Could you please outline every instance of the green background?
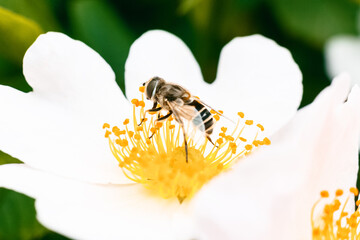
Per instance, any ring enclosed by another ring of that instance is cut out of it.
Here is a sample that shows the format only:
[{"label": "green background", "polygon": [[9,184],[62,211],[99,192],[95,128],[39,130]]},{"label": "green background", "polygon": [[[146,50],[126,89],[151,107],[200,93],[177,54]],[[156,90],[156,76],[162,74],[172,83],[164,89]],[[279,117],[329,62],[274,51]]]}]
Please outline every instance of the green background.
[{"label": "green background", "polygon": [[[291,51],[303,74],[304,95],[301,106],[309,104],[314,98],[330,81],[324,69],[324,45],[331,36],[342,34],[357,35],[357,15],[359,7],[359,0],[175,0],[125,0],[119,1],[71,0],[0,0],[0,84],[11,86],[26,92],[31,91],[22,74],[22,59],[25,52],[39,34],[49,31],[59,31],[84,42],[102,55],[115,71],[118,85],[124,90],[124,66],[131,43],[143,33],[151,29],[164,29],[178,36],[188,45],[201,67],[205,81],[212,82],[215,78],[219,55],[223,46],[235,37],[259,33],[274,40]],[[34,200],[19,193],[0,188],[0,239],[67,239],[48,230],[39,224],[35,218]],[[0,151],[0,164],[20,161]]]}]

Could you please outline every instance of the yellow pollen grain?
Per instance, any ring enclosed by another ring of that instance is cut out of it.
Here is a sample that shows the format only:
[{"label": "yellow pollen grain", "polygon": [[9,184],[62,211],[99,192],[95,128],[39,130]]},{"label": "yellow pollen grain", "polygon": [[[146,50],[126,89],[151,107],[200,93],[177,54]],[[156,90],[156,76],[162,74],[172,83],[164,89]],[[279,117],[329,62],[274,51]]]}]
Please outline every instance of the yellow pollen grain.
[{"label": "yellow pollen grain", "polygon": [[359,190],[357,188],[353,187],[352,187],[348,190],[356,196],[359,194]]},{"label": "yellow pollen grain", "polygon": [[118,137],[120,136],[120,132],[122,131],[119,130],[113,130],[114,135]]},{"label": "yellow pollen grain", "polygon": [[264,144],[266,145],[270,145],[271,143],[271,142],[266,136],[263,140]]},{"label": "yellow pollen grain", "polygon": [[219,138],[219,140],[218,138],[216,142],[220,145],[223,143],[223,139],[221,138]]},{"label": "yellow pollen grain", "polygon": [[145,107],[145,102],[143,101],[139,101],[139,106],[141,107]]},{"label": "yellow pollen grain", "polygon": [[134,136],[134,132],[132,131],[128,131],[128,134],[130,138]]},{"label": "yellow pollen grain", "polygon": [[241,118],[245,118],[243,117],[245,116],[243,112],[238,112],[238,116]]},{"label": "yellow pollen grain", "polygon": [[329,197],[329,192],[325,190],[324,190],[320,192],[320,196],[323,198],[325,198]]},{"label": "yellow pollen grain", "polygon": [[245,149],[249,151],[253,148],[253,146],[249,144],[247,144],[246,146],[245,144]]},{"label": "yellow pollen grain", "polygon": [[129,146],[128,145],[128,140],[126,139],[122,139],[124,140],[121,140],[119,145],[123,147]]},{"label": "yellow pollen grain", "polygon": [[360,204],[360,200],[357,200],[356,202],[356,206],[359,206]]},{"label": "yellow pollen grain", "polygon": [[[188,162],[186,159],[182,130],[179,124],[171,117],[161,122],[157,121],[157,113],[149,118],[149,121],[142,121],[139,127],[139,119],[143,119],[148,112],[145,111],[145,102],[137,99],[132,99],[133,109],[133,120],[125,119],[123,129],[116,126],[112,128],[113,136],[110,131],[106,130],[105,135],[108,139],[111,152],[117,160],[125,176],[134,182],[142,184],[148,191],[149,195],[158,196],[166,199],[171,198],[177,199],[179,203],[191,199],[198,190],[207,182],[215,176],[228,169],[237,161],[241,158],[250,155],[253,147],[251,144],[245,144],[249,138],[249,142],[258,141],[256,139],[258,135],[243,137],[241,135],[245,127],[252,128],[239,119],[235,128],[228,131],[229,135],[225,134],[229,128],[221,127],[220,137],[216,140],[214,145],[204,138],[204,142],[197,142],[189,137],[187,138],[188,148]],[[220,115],[214,111],[211,111],[214,119],[218,121],[220,119]],[[110,128],[109,124],[104,124],[103,128]],[[145,88],[140,87],[139,91],[144,92]],[[263,144],[271,141],[263,139]],[[243,113],[238,116],[244,117]],[[140,99],[145,99],[143,95]],[[222,114],[221,109],[218,113]]]},{"label": "yellow pollen grain", "polygon": [[106,130],[105,134],[105,138],[108,138],[111,133],[110,131]]},{"label": "yellow pollen grain", "polygon": [[251,125],[253,124],[253,120],[247,120],[246,119],[245,124],[250,125]]},{"label": "yellow pollen grain", "polygon": [[114,133],[120,131],[120,129],[116,126],[115,125],[112,129],[113,134]]},{"label": "yellow pollen grain", "polygon": [[234,141],[234,137],[233,137],[229,135],[227,135],[226,138],[226,140],[230,141]]},{"label": "yellow pollen grain", "polygon": [[139,106],[139,100],[137,99],[132,99],[131,102],[133,104],[137,107]]},{"label": "yellow pollen grain", "polygon": [[138,140],[142,139],[141,138],[140,134],[135,134],[134,137],[134,139]]},{"label": "yellow pollen grain", "polygon": [[260,128],[261,131],[264,131],[264,127],[260,124],[255,125]]},{"label": "yellow pollen grain", "polygon": [[342,189],[338,189],[337,191],[336,189],[335,195],[338,197],[343,195],[343,190]]},{"label": "yellow pollen grain", "polygon": [[103,124],[103,129],[108,128],[110,128],[110,124],[106,123]]}]

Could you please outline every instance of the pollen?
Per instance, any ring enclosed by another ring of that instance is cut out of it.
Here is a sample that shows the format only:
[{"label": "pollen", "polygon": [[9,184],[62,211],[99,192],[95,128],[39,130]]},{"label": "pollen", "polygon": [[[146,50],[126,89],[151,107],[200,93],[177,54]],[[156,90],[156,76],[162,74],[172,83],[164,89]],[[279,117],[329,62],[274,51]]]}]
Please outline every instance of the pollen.
[{"label": "pollen", "polygon": [[[243,113],[234,126],[221,127],[216,125],[220,137],[216,138],[217,134],[210,135],[214,140],[214,145],[205,137],[199,140],[195,140],[191,136],[187,136],[188,150],[188,163],[186,157],[182,128],[172,116],[163,121],[157,121],[158,113],[150,116],[148,120],[140,121],[146,116],[143,88],[139,88],[142,95],[142,99],[132,99],[133,109],[132,120],[126,118],[121,127],[113,126],[111,129],[109,124],[105,123],[103,127],[106,131],[105,136],[109,142],[110,149],[126,177],[135,182],[143,185],[148,194],[167,199],[174,199],[181,203],[192,198],[200,188],[214,177],[225,171],[229,170],[236,162],[252,153],[258,146],[270,144],[270,140],[266,138],[258,140],[261,130],[260,126],[252,126],[253,120],[245,120]],[[220,122],[222,111],[212,111],[214,119]],[[249,130],[250,134],[244,135]],[[251,124],[246,123],[251,121]]]},{"label": "pollen", "polygon": [[[351,212],[345,211],[352,208],[347,208],[350,199],[352,199],[358,195],[358,188],[350,188],[347,197],[342,189],[336,190],[332,199],[330,197],[330,193],[327,191],[321,191],[320,196],[321,197],[314,205],[311,211],[312,239],[315,240],[326,240],[328,239],[341,240],[360,239],[360,231],[359,227],[360,223],[360,215],[359,208],[356,210]],[[357,206],[360,204],[359,200],[355,202]],[[321,212],[316,216],[314,216],[316,212]]]}]

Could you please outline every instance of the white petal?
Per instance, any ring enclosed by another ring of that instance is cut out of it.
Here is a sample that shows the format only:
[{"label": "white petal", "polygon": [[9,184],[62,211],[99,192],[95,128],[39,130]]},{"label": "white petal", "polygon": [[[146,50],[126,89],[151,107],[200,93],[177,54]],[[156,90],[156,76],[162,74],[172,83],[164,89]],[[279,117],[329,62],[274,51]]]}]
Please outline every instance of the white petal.
[{"label": "white petal", "polygon": [[271,146],[262,148],[235,166],[233,170],[212,181],[199,192],[194,199],[194,210],[199,226],[209,239],[273,239],[303,239],[309,239],[311,235],[310,210],[318,197],[320,191],[325,189],[331,192],[338,188],[346,190],[350,187],[355,186],[358,168],[358,142],[360,123],[360,92],[358,87],[354,87],[345,104],[349,88],[348,77],[343,75],[333,82],[332,86],[324,90],[312,104],[304,109],[300,110],[289,124],[273,137]]},{"label": "white petal", "polygon": [[[37,216],[41,223],[47,227],[74,239],[181,239],[175,233],[174,228],[178,228],[185,232],[187,231],[186,224],[182,224],[179,215],[186,215],[185,206],[180,205],[177,201],[172,201],[151,196],[145,192],[145,188],[139,184],[119,185],[112,185],[90,184],[62,178],[40,171],[35,170],[21,164],[13,164],[0,166],[0,186],[16,190],[36,198]],[[187,235],[193,238],[197,235]]]},{"label": "white petal", "polygon": [[128,103],[115,82],[114,73],[104,60],[97,53],[81,42],[73,40],[65,35],[51,32],[40,36],[28,50],[24,58],[24,74],[28,82],[33,88],[33,92],[25,94],[5,86],[0,86],[0,110],[2,114],[0,121],[0,149],[18,158],[33,167],[50,171],[60,175],[67,176],[83,180],[105,183],[110,182],[122,183],[125,178],[111,154],[102,128],[103,122],[121,122],[130,112]]},{"label": "white petal", "polygon": [[154,76],[158,76],[163,78],[167,81],[182,85],[194,94],[204,90],[203,89],[208,85],[203,80],[200,68],[191,52],[185,44],[177,37],[167,32],[159,30],[155,30],[151,31],[148,31],[135,41],[131,47],[125,67],[125,78],[126,94],[128,99],[139,98],[139,93],[138,88],[145,82]]},{"label": "white petal", "polygon": [[354,83],[360,84],[360,38],[351,36],[338,36],[330,39],[327,43],[325,47],[326,66],[329,76],[333,77],[345,71],[349,73],[352,77]]},{"label": "white petal", "polygon": [[226,115],[231,115],[240,111],[245,113],[245,115],[248,119],[252,119],[264,125],[268,135],[274,132],[286,123],[296,112],[301,100],[302,94],[302,76],[300,70],[287,49],[281,47],[271,40],[259,35],[244,37],[239,37],[234,39],[224,47],[221,53],[216,81],[211,86],[212,97],[205,100],[215,107],[224,110]]}]

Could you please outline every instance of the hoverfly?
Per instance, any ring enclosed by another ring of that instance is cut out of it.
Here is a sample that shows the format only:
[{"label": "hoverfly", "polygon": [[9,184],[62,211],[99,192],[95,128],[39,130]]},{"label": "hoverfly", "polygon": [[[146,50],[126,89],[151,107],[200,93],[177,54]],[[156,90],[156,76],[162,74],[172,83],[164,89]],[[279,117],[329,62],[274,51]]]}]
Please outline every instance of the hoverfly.
[{"label": "hoverfly", "polygon": [[[145,86],[145,95],[147,99],[153,101],[153,107],[145,112],[157,112],[161,110],[166,110],[169,112],[161,118],[159,115],[156,121],[162,121],[173,115],[175,120],[178,122],[182,129],[183,133],[186,157],[186,162],[188,162],[188,147],[186,137],[186,133],[184,125],[184,121],[190,121],[192,125],[203,132],[208,140],[214,145],[214,144],[210,137],[212,133],[215,122],[212,115],[208,109],[208,108],[212,109],[211,107],[203,102],[199,99],[192,96],[189,91],[188,91],[181,86],[176,84],[166,82],[165,80],[159,77],[154,77],[142,84]],[[145,115],[139,125],[139,127],[145,119]],[[221,114],[216,111],[216,113]]]}]

